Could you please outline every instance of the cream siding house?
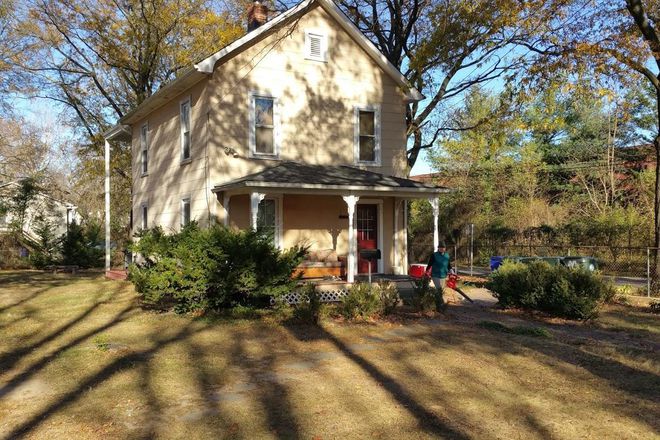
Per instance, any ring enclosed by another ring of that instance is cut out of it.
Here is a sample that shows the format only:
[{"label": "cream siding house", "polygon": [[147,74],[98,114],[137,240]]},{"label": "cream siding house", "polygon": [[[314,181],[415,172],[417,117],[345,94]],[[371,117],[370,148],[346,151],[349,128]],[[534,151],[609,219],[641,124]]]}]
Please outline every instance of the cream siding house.
[{"label": "cream siding house", "polygon": [[[174,232],[191,219],[205,225],[218,222],[234,228],[272,227],[276,244],[284,249],[303,242],[315,250],[331,250],[344,262],[347,281],[370,267],[380,273],[405,273],[407,265],[405,199],[424,197],[433,200],[445,190],[406,179],[406,103],[424,99],[403,77],[330,0],[308,0],[262,24],[237,41],[187,70],[126,116],[106,136],[107,156],[112,140],[130,139],[133,155],[133,231],[158,224]],[[359,258],[360,248],[380,248],[383,258],[370,263]],[[251,18],[263,11],[263,6],[254,3]]]}]

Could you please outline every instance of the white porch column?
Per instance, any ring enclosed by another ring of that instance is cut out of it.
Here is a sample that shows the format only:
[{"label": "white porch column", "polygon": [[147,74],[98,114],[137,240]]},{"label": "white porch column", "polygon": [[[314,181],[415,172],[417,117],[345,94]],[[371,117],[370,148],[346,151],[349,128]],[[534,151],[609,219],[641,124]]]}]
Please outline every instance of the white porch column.
[{"label": "white porch column", "polygon": [[355,239],[354,220],[355,207],[359,199],[359,196],[351,195],[342,197],[346,203],[348,208],[348,220],[349,224],[348,235],[348,241],[349,249],[347,263],[347,282],[352,283],[354,282],[355,275],[357,271],[357,261],[356,257],[357,251],[357,244]]},{"label": "white porch column", "polygon": [[409,264],[408,257],[408,201],[404,199],[403,208],[403,262],[404,274],[407,274]]},{"label": "white porch column", "polygon": [[224,219],[223,217],[224,225],[225,227],[229,226],[229,205],[231,196],[225,192],[223,195],[223,201]]},{"label": "white porch column", "polygon": [[111,257],[110,242],[111,238],[110,225],[110,142],[105,138],[105,270],[109,271],[111,267]]},{"label": "white porch column", "polygon": [[265,198],[265,194],[263,193],[252,192],[250,196],[250,206],[251,226],[253,230],[257,229],[258,212],[258,208],[261,201]]},{"label": "white porch column", "polygon": [[428,200],[431,205],[433,210],[434,226],[434,235],[433,242],[434,240],[433,252],[437,249],[439,242],[438,226],[439,208],[439,198],[435,197]]},{"label": "white porch column", "polygon": [[402,200],[395,197],[394,202],[394,217],[393,250],[393,262],[394,270],[395,274],[401,274],[402,272],[399,266],[399,240],[398,238],[400,233],[399,228],[399,220],[400,208]]}]

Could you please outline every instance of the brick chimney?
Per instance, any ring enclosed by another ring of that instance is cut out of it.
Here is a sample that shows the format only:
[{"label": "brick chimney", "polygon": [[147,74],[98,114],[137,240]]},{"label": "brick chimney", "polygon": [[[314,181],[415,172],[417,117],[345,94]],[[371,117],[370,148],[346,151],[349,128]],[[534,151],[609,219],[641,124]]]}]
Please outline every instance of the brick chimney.
[{"label": "brick chimney", "polygon": [[267,6],[263,5],[259,0],[255,0],[248,9],[247,18],[247,27],[248,33],[266,23],[267,19],[268,10]]}]

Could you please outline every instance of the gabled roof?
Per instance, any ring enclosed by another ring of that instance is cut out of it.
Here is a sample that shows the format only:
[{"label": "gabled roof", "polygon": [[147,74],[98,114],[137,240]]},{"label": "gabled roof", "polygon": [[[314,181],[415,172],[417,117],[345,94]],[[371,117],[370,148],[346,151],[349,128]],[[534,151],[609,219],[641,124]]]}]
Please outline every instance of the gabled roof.
[{"label": "gabled roof", "polygon": [[246,176],[214,187],[212,191],[217,192],[245,188],[260,189],[274,189],[278,188],[290,190],[294,189],[303,190],[326,191],[391,193],[391,195],[402,193],[428,196],[450,191],[446,188],[430,185],[403,178],[386,175],[353,167],[341,165],[330,166],[324,165],[307,165],[289,161],[285,161],[276,165]]},{"label": "gabled roof", "polygon": [[304,15],[315,2],[340,24],[340,25],[383,71],[388,74],[403,91],[408,102],[416,102],[425,98],[417,89],[410,85],[404,76],[350,20],[336,5],[332,0],[305,0],[281,14],[191,67],[186,69],[175,79],[164,86],[119,120],[119,124],[130,124],[168,102],[174,97],[196,83],[213,73],[217,62],[226,60],[234,54],[260,38],[275,30],[284,23],[300,15]]}]

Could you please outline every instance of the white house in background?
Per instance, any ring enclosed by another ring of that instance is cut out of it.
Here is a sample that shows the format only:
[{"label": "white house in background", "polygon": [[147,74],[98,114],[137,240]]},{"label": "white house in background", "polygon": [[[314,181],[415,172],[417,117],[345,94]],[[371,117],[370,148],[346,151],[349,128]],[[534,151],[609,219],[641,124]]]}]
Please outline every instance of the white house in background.
[{"label": "white house in background", "polygon": [[[424,98],[331,0],[306,0],[269,20],[269,11],[257,1],[248,9],[248,34],[186,70],[126,115],[106,134],[106,207],[109,203],[109,161],[111,140],[132,143],[132,187],[133,230],[159,225],[173,231],[195,219],[203,226],[216,222],[240,229],[263,227],[272,230],[276,245],[285,248],[301,243],[311,246],[311,261],[302,270],[316,276],[340,274],[352,283],[356,273],[372,272],[401,274],[407,272],[406,201],[413,198],[431,199],[437,224],[437,197],[447,189],[406,179],[406,105]],[[359,250],[380,249],[381,260],[361,258]],[[109,212],[106,208],[106,243],[109,243]],[[105,263],[109,270],[109,251]]]},{"label": "white house in background", "polygon": [[[53,224],[53,232],[55,236],[60,236],[66,233],[68,225],[74,221],[79,222],[79,218],[75,206],[69,203],[55,199],[43,191],[39,191],[33,200],[31,200],[26,210],[25,217],[23,223],[23,233],[28,239],[37,240],[38,236],[35,230],[37,226],[37,219],[42,216]],[[0,198],[4,201],[8,200],[15,191],[20,188],[20,180],[16,180],[0,184]],[[0,234],[9,232],[10,226],[14,219],[11,212],[0,212]]]}]

